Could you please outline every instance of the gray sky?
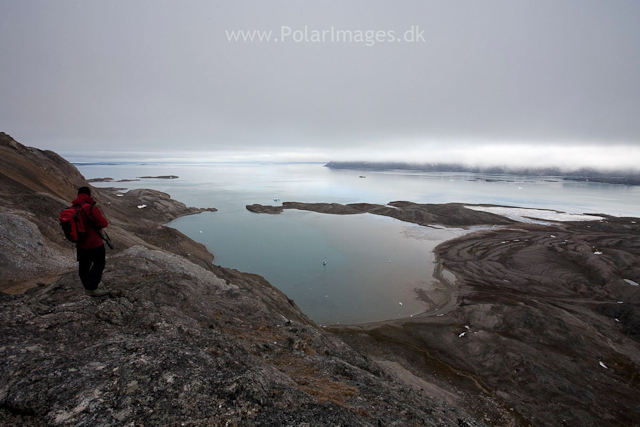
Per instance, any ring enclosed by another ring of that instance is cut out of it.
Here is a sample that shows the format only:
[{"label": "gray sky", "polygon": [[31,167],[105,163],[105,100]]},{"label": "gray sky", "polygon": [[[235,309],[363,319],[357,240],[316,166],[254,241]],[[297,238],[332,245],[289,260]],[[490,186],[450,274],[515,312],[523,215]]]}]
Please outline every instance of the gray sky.
[{"label": "gray sky", "polygon": [[[344,159],[438,161],[574,165],[634,166],[640,159],[640,4],[637,0],[421,1],[34,1],[0,1],[0,128],[25,144],[65,153],[90,151],[109,156],[132,155],[153,158],[162,156],[231,159],[339,160]],[[229,36],[237,30],[272,32],[269,41],[233,41]]]}]

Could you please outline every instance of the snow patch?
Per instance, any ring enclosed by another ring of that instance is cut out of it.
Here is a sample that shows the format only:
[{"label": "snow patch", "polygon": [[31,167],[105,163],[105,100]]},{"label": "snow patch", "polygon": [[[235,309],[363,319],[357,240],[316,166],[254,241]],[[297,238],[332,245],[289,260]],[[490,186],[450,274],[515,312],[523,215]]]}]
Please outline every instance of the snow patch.
[{"label": "snow patch", "polygon": [[503,216],[516,221],[526,223],[541,223],[531,218],[553,221],[590,221],[603,220],[604,218],[596,216],[560,212],[548,210],[537,209],[502,207],[464,206],[468,209],[490,213]]}]

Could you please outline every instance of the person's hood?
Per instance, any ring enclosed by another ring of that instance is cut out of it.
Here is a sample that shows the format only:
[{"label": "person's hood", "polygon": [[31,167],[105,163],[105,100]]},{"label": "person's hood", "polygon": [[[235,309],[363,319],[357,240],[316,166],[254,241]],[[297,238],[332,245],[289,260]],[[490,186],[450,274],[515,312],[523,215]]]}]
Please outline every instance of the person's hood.
[{"label": "person's hood", "polygon": [[91,196],[88,195],[83,193],[80,193],[72,203],[73,205],[82,204],[86,203],[93,204],[95,203]]}]

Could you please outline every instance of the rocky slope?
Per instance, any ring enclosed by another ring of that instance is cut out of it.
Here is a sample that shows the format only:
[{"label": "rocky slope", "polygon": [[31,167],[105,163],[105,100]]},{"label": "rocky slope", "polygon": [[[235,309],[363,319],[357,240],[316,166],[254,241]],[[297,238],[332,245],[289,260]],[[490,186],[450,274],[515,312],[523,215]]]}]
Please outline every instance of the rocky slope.
[{"label": "rocky slope", "polygon": [[[66,241],[60,231],[58,220],[59,213],[76,197],[78,187],[89,184],[74,166],[51,151],[44,151],[22,145],[6,134],[0,132],[0,228],[3,238],[0,242],[0,281],[5,292],[11,289],[19,291],[34,285],[34,280],[47,281],[58,273],[74,267],[74,247]],[[206,209],[188,208],[182,203],[171,199],[168,194],[152,190],[132,190],[123,195],[114,189],[93,189],[93,195],[110,222],[109,234],[116,243],[116,252],[135,245],[165,247],[182,254],[189,254],[196,263],[204,265],[210,264],[213,258],[202,245],[197,244],[176,231],[160,225],[180,216],[201,212]],[[139,210],[142,205],[148,206]]]},{"label": "rocky slope", "polygon": [[172,229],[159,224],[177,216],[198,212],[158,192],[138,189],[119,197],[117,189],[93,191],[110,224],[109,231],[117,250],[109,252],[103,283],[111,290],[108,297],[93,299],[84,295],[76,273],[72,247],[64,241],[56,221],[59,213],[75,196],[76,188],[88,183],[75,168],[53,153],[23,146],[5,134],[0,134],[0,269],[0,393],[0,426],[188,425],[193,426],[237,425],[356,426],[417,425],[481,425],[460,408],[448,393],[391,363],[376,363],[310,322],[291,300],[260,277],[215,266],[205,248]]}]

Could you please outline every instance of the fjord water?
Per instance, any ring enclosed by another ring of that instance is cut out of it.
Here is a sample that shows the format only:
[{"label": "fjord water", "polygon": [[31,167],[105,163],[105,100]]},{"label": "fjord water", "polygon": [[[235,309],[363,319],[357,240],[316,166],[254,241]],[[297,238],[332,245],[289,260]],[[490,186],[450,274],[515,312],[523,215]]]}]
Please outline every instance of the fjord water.
[{"label": "fjord water", "polygon": [[399,199],[422,203],[481,203],[551,209],[574,213],[603,213],[620,216],[637,216],[640,208],[640,189],[636,187],[586,182],[564,181],[560,178],[540,177],[487,176],[459,173],[368,172],[330,169],[320,164],[214,164],[198,165],[160,164],[111,165],[79,165],[80,171],[88,178],[109,176],[117,180],[147,176],[178,175],[178,180],[152,179],[122,183],[96,183],[102,187],[151,188],[166,192],[190,206],[216,207],[219,211],[180,218],[168,224],[207,246],[215,256],[215,264],[262,275],[296,302],[309,317],[320,324],[339,323],[356,323],[389,319],[417,314],[427,306],[416,298],[418,289],[427,292],[437,291],[438,284],[432,277],[434,266],[433,248],[443,241],[466,233],[459,229],[433,229],[373,215],[338,216],[288,210],[280,215],[255,214],[246,210],[245,205],[255,203],[276,205],[283,201],[345,203],[364,202],[385,204]]}]

